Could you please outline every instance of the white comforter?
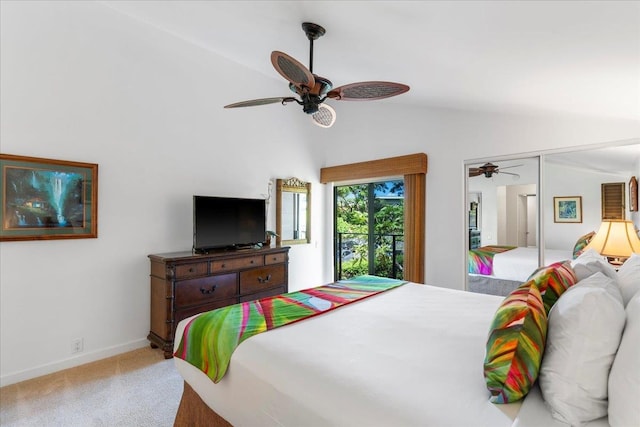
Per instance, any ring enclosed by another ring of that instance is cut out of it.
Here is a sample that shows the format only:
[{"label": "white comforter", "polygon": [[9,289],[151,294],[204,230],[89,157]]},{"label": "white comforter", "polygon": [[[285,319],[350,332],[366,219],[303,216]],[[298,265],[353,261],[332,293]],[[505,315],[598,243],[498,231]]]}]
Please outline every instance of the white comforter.
[{"label": "white comforter", "polygon": [[[493,277],[521,282],[525,282],[528,278],[538,267],[538,248],[518,247],[517,248],[494,255],[493,262]],[[544,254],[545,258],[542,265],[548,265],[557,262],[572,259],[572,251],[562,250],[545,249]]]},{"label": "white comforter", "polygon": [[[241,344],[233,354],[229,370],[221,382],[215,384],[202,372],[178,358],[174,358],[178,371],[208,405],[235,426],[350,426],[394,426],[514,427],[563,426],[552,419],[537,391],[523,403],[500,405],[490,403],[483,376],[483,363],[487,335],[493,315],[503,298],[410,283],[404,286],[310,319],[254,336]],[[178,324],[176,341],[182,336],[187,319]]]},{"label": "white comforter", "polygon": [[[241,344],[233,355],[228,373],[219,384],[215,384],[201,372],[180,359],[175,359],[177,369],[209,406],[235,426],[325,426],[332,425],[355,426],[511,426],[520,405],[495,405],[489,402],[483,376],[483,362],[486,339],[492,317],[502,298],[414,284],[408,284],[399,288],[304,321],[255,336]],[[185,321],[179,324],[176,338],[181,337]]]}]

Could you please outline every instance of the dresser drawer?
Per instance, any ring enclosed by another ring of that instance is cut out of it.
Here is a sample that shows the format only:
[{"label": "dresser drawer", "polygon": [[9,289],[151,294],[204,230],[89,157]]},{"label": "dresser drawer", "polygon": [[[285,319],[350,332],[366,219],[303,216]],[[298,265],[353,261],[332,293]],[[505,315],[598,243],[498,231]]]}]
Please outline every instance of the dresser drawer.
[{"label": "dresser drawer", "polygon": [[279,295],[286,292],[286,288],[284,286],[280,286],[280,287],[269,289],[265,291],[259,292],[244,296],[240,297],[240,302],[252,301],[253,300]]},{"label": "dresser drawer", "polygon": [[199,278],[180,281],[175,283],[175,303],[177,309],[188,306],[205,303],[210,301],[229,298],[237,295],[237,273],[226,274]]},{"label": "dresser drawer", "polygon": [[240,293],[242,294],[258,292],[285,284],[285,267],[282,263],[277,265],[267,266],[244,271],[240,273]]},{"label": "dresser drawer", "polygon": [[264,257],[264,264],[266,265],[282,263],[286,262],[287,258],[287,254],[285,253],[274,253],[276,254],[272,254],[266,255]]},{"label": "dresser drawer", "polygon": [[171,358],[173,354],[174,337],[177,324],[184,319],[194,315],[245,301],[268,297],[286,293],[288,289],[288,247],[269,248],[232,251],[222,250],[213,250],[205,254],[194,254],[191,250],[150,255],[150,299],[151,304],[149,340],[153,348],[158,347],[164,352],[165,358]]},{"label": "dresser drawer", "polygon": [[240,269],[263,265],[263,256],[252,256],[250,257],[246,257],[231,259],[222,260],[218,260],[212,261],[211,266],[211,272],[220,272]]},{"label": "dresser drawer", "polygon": [[181,264],[175,265],[175,279],[183,279],[192,277],[203,276],[208,273],[208,262],[197,262],[199,263]]},{"label": "dresser drawer", "polygon": [[215,301],[210,303],[192,307],[176,311],[175,325],[177,325],[180,321],[193,315],[208,311],[227,306],[232,305],[238,303],[237,298],[232,298],[228,299]]}]

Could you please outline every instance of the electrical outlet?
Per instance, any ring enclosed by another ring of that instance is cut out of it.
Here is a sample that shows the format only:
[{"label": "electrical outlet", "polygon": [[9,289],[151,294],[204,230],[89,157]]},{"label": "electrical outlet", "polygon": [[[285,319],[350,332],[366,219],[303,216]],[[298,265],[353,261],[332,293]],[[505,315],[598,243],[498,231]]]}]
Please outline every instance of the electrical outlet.
[{"label": "electrical outlet", "polygon": [[72,354],[79,353],[83,351],[83,338],[80,338],[72,340],[72,345],[71,352]]}]

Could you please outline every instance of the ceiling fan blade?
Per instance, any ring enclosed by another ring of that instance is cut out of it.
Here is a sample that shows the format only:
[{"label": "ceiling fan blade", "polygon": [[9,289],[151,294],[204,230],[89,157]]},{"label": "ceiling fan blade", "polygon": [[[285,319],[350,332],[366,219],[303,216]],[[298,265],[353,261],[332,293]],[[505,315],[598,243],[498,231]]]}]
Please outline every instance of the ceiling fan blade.
[{"label": "ceiling fan blade", "polygon": [[302,64],[291,56],[279,51],[273,51],[271,54],[271,60],[272,64],[278,73],[295,86],[299,88],[303,87],[312,88],[315,86],[315,80],[313,74]]},{"label": "ceiling fan blade", "polygon": [[500,171],[502,170],[498,170],[494,172],[492,172],[496,175],[500,174],[501,175],[511,175],[512,179],[515,181],[519,180],[520,179],[520,175],[519,173],[505,172]]},{"label": "ceiling fan blade", "polygon": [[469,168],[469,177],[473,177],[482,175],[484,172],[479,168]]},{"label": "ceiling fan blade", "polygon": [[339,100],[376,100],[394,96],[407,92],[410,88],[406,85],[392,82],[376,81],[370,81],[366,82],[360,82],[344,85],[336,88],[328,92],[327,97]]},{"label": "ceiling fan blade", "polygon": [[264,98],[244,101],[231,104],[224,106],[224,108],[234,108],[243,107],[258,106],[276,103],[282,103],[283,105],[288,102],[296,101],[296,98],[290,97],[274,97],[270,98]]},{"label": "ceiling fan blade", "polygon": [[520,165],[515,165],[503,167],[500,167],[500,170],[511,168],[520,167],[524,165],[522,164],[518,164]]}]

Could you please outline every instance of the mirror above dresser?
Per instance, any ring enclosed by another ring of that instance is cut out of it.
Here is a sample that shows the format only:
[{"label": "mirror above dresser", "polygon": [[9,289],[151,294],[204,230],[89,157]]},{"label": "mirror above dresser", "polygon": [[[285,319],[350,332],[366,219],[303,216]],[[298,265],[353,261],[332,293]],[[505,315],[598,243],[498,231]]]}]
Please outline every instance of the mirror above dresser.
[{"label": "mirror above dresser", "polygon": [[311,183],[302,181],[297,178],[291,178],[287,179],[276,179],[276,243],[279,245],[304,244],[310,242],[311,224],[310,202],[311,194]]}]

